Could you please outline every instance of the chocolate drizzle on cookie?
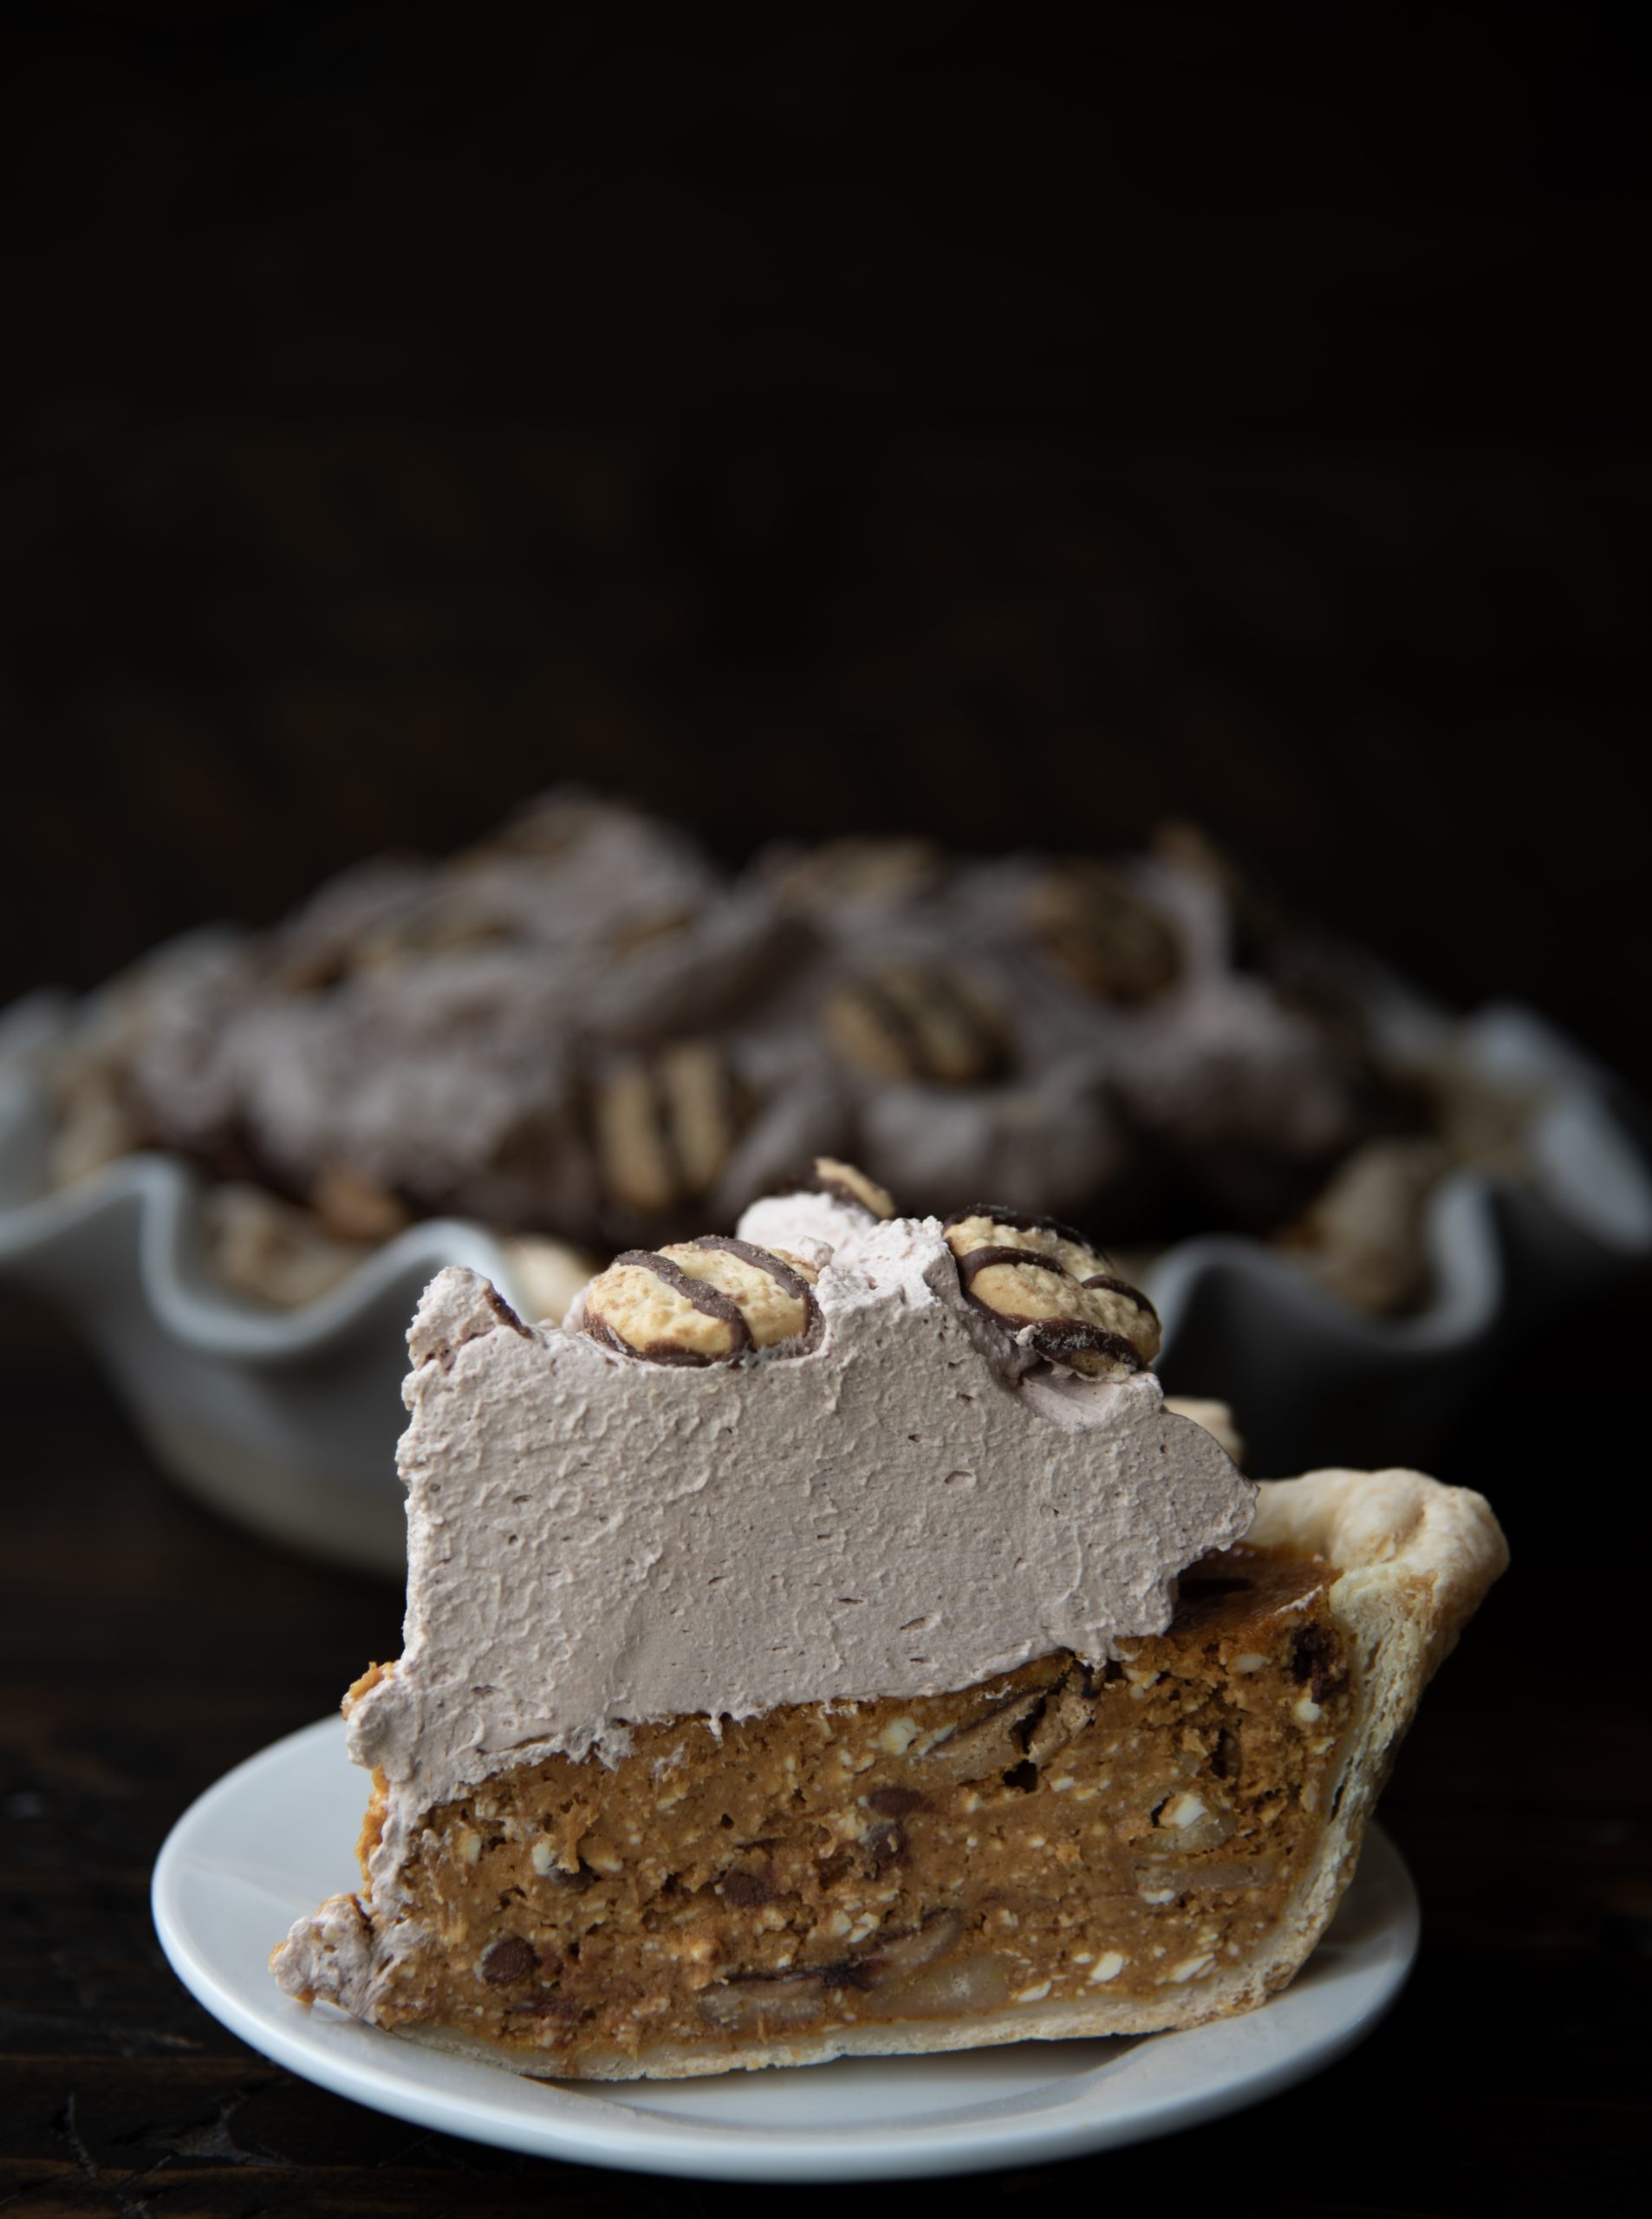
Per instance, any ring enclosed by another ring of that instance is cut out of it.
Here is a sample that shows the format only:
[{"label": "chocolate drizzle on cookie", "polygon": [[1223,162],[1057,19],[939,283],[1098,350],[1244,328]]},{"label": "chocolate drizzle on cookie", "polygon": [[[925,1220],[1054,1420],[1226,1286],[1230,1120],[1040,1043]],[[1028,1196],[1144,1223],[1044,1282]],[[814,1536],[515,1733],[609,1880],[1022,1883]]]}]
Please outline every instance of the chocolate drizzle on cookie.
[{"label": "chocolate drizzle on cookie", "polygon": [[[802,1354],[817,1341],[821,1319],[807,1265],[732,1236],[712,1235],[676,1246],[673,1253],[636,1249],[622,1253],[590,1285],[584,1298],[584,1331],[607,1347],[655,1363],[694,1367],[733,1363],[748,1355],[774,1350]],[[760,1277],[758,1285],[718,1284],[712,1271],[688,1268],[696,1259],[707,1262],[725,1254]],[[678,1301],[663,1300],[635,1279],[638,1272],[649,1274]],[[726,1332],[708,1334],[697,1319],[710,1319]],[[775,1292],[765,1297],[760,1291],[762,1279],[771,1281]]]},{"label": "chocolate drizzle on cookie", "polygon": [[846,1061],[874,1077],[955,1085],[980,1084],[998,1076],[1006,1058],[1007,1043],[1002,1026],[966,984],[943,965],[898,963],[841,984],[827,999],[823,1013],[826,1031]]},{"label": "chocolate drizzle on cookie", "polygon": [[1080,1284],[1087,1289],[1096,1289],[1116,1294],[1128,1300],[1143,1313],[1157,1321],[1156,1309],[1144,1292],[1129,1283],[1110,1273],[1096,1273],[1083,1279]]},{"label": "chocolate drizzle on cookie", "polygon": [[1096,1359],[1128,1375],[1147,1369],[1146,1361],[1127,1337],[1079,1319],[1035,1322],[1028,1331],[1028,1344],[1046,1359],[1081,1372],[1097,1370]]},{"label": "chocolate drizzle on cookie", "polygon": [[[621,1335],[606,1316],[592,1317],[588,1327],[592,1335],[620,1350],[660,1363],[698,1366],[717,1362],[734,1362],[750,1348],[751,1337],[745,1318],[732,1298],[686,1272],[671,1259],[647,1250],[628,1250],[615,1258],[609,1272],[632,1268],[650,1271],[699,1312],[728,1326],[732,1344],[725,1355],[714,1356],[658,1339],[640,1345]],[[593,1283],[593,1296],[602,1280]]]},{"label": "chocolate drizzle on cookie", "polygon": [[1008,1265],[1048,1271],[1062,1277],[1069,1276],[1059,1260],[1024,1248],[998,1246],[988,1246],[967,1251],[958,1258],[960,1281],[966,1293],[973,1279],[982,1270],[998,1265]]},{"label": "chocolate drizzle on cookie", "polygon": [[1171,921],[1115,868],[1086,859],[1076,859],[1051,868],[1037,888],[1032,903],[1032,922],[1048,953],[1079,986],[1099,999],[1125,1006],[1146,1003],[1166,992],[1175,983],[1182,967],[1182,952]]},{"label": "chocolate drizzle on cookie", "polygon": [[685,1039],[670,1044],[651,1057],[633,1057],[608,1070],[593,1089],[588,1107],[592,1142],[604,1194],[629,1212],[658,1216],[710,1191],[721,1174],[745,1119],[746,1103],[737,1079],[722,1052],[708,1041]]},{"label": "chocolate drizzle on cookie", "polygon": [[972,1219],[983,1219],[1005,1229],[1026,1232],[1045,1232],[1105,1261],[1108,1254],[1084,1233],[1053,1216],[1020,1213],[1001,1204],[973,1203],[951,1214],[942,1221],[944,1232],[950,1233],[953,1228]]},{"label": "chocolate drizzle on cookie", "polygon": [[824,1155],[814,1158],[807,1171],[797,1178],[795,1191],[821,1193],[864,1214],[869,1220],[888,1220],[896,1214],[890,1193],[856,1166],[839,1159]]},{"label": "chocolate drizzle on cookie", "polygon": [[712,1249],[731,1253],[774,1279],[793,1298],[810,1305],[815,1299],[808,1282],[782,1258],[756,1245],[732,1235],[698,1235],[691,1246],[699,1249]]},{"label": "chocolate drizzle on cookie", "polygon": [[[1143,1370],[1157,1352],[1161,1337],[1158,1317],[1147,1296],[1109,1271],[1094,1267],[1109,1260],[1083,1234],[1059,1221],[981,1203],[955,1213],[944,1222],[946,1236],[958,1264],[961,1290],[972,1305],[1046,1360],[1094,1376],[1119,1376]],[[992,1240],[992,1233],[1019,1233],[1019,1241]]]}]

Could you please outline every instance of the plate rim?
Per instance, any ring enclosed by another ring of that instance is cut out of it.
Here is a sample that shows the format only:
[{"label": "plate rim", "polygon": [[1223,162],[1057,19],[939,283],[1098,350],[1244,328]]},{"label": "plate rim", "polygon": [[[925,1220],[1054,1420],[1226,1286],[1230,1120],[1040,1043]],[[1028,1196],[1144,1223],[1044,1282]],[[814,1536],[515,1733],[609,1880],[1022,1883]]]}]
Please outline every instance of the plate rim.
[{"label": "plate rim", "polygon": [[[192,1928],[187,1905],[188,1883],[220,1864],[198,1843],[226,1805],[235,1809],[252,1782],[342,1743],[343,1720],[331,1715],[289,1733],[238,1762],[195,1798],[172,1826],[155,1861],[149,1897],[156,1934],[171,1968],[208,2014],[258,2053],[315,2086],[407,2123],[530,2156],[667,2177],[790,2183],[922,2177],[1012,2169],[1148,2139],[1248,2107],[1330,2066],[1374,2030],[1402,1992],[1417,1956],[1421,1917],[1415,1885],[1396,1847],[1376,1825],[1369,1828],[1361,1868],[1392,1897],[1382,1928],[1388,1955],[1363,1971],[1367,1993],[1343,2021],[1312,2040],[1260,2053],[1253,2067],[1228,2068],[1208,2086],[1159,2092],[1124,2113],[1086,2114],[1076,2101],[982,2124],[959,2114],[869,2120],[862,2128],[714,2121],[634,2110],[606,2083],[575,2118],[550,2106],[540,2119],[524,2119],[513,2099],[529,2086],[566,2101],[578,2084],[528,2082],[487,2065],[416,2046],[331,2012],[283,2023],[285,2010],[302,2011],[275,1991],[254,2003],[238,1975],[218,1963]],[[1141,2039],[1148,2044],[1183,2043],[1252,2023],[1285,2001],[1291,1991],[1239,2019]],[[433,2086],[421,2073],[457,2068],[487,2078],[472,2092]],[[352,2042],[373,2045],[361,2055],[328,2051],[316,2027],[335,2027]],[[498,2101],[490,2101],[487,2081],[498,2082]],[[932,2066],[950,2053],[927,2053]]]}]

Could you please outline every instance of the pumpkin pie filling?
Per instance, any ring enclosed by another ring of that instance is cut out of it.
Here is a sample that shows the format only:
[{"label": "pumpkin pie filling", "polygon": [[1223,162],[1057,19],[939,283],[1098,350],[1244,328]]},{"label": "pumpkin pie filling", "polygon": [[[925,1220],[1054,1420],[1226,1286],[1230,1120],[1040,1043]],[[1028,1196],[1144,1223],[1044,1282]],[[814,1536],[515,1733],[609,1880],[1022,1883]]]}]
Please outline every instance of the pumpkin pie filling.
[{"label": "pumpkin pie filling", "polygon": [[[595,1755],[517,1767],[432,1813],[405,1877],[407,1938],[373,2014],[385,2026],[438,2021],[483,2040],[540,2051],[546,2073],[578,2075],[582,2057],[633,2058],[659,2043],[734,2047],[741,2038],[980,2012],[1096,1991],[1141,1999],[1187,1988],[1253,1950],[1273,1928],[1330,1800],[1352,1693],[1346,1646],[1326,1607],[1331,1565],[1238,1545],[1191,1567],[1167,1632],[1130,1643],[1098,1670],[1061,1651],[953,1695],[782,1708],[743,1722],[683,1719],[636,1728],[632,1753],[610,1768]],[[370,1811],[363,1859],[377,1840]]]}]

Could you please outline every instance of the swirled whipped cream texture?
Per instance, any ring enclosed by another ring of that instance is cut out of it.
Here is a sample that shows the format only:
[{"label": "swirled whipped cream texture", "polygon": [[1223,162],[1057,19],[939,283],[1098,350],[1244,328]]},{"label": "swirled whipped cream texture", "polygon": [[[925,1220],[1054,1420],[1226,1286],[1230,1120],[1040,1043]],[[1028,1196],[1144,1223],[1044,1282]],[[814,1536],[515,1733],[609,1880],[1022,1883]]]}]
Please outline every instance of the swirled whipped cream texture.
[{"label": "swirled whipped cream texture", "polygon": [[[509,1763],[623,1748],[630,1724],[686,1714],[743,1717],[785,1703],[928,1694],[963,1686],[1063,1646],[1095,1663],[1169,1623],[1176,1574],[1248,1528],[1254,1492],[1206,1431],[1167,1412],[1151,1371],[1121,1379],[1083,1378],[1040,1363],[963,1297],[954,1259],[935,1220],[858,1222],[838,1247],[818,1197],[799,1197],[793,1239],[818,1259],[819,1328],[810,1340],[693,1369],[647,1361],[573,1329],[523,1325],[477,1274],[450,1267],[427,1289],[410,1331],[409,1422],[399,1454],[408,1500],[409,1578],[405,1655],[351,1709],[352,1754],[389,1781],[388,1854],[419,1814]],[[782,1200],[764,1210],[763,1235],[778,1243],[788,1215]]]}]

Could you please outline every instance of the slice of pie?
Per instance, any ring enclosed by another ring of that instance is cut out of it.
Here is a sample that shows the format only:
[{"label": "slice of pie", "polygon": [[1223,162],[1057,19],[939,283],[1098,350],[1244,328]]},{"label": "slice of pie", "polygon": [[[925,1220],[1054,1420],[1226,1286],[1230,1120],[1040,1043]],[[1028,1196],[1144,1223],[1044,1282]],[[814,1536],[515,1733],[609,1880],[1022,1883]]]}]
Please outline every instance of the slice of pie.
[{"label": "slice of pie", "polygon": [[1071,1229],[982,1206],[946,1224],[889,1218],[881,1191],[836,1164],[807,1193],[756,1204],[738,1234],[621,1255],[556,1326],[525,1327],[483,1279],[449,1269],[428,1288],[409,1336],[409,1597],[403,1657],[367,1672],[346,1698],[352,1753],[374,1777],[361,1851],[364,1886],[299,1922],[271,1962],[283,1988],[413,2037],[544,2077],[678,2076],[826,2058],[1179,2027],[1251,2008],[1290,1980],[1316,1943],[1352,1872],[1372,1804],[1421,1689],[1506,1560],[1486,1502],[1411,1473],[1327,1472],[1254,1488],[1203,1427],[1168,1412],[1150,1366],[1159,1337],[1152,1306]]}]

